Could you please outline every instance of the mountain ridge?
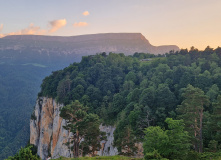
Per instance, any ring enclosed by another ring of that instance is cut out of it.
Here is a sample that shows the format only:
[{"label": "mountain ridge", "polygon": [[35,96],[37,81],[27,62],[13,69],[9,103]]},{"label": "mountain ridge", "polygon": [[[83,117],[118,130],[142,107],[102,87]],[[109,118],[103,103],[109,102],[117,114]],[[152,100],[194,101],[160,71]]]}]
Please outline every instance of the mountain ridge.
[{"label": "mountain ridge", "polygon": [[70,48],[68,49],[78,54],[84,53],[91,54],[102,52],[108,52],[125,53],[127,56],[136,52],[142,52],[156,54],[163,54],[172,50],[177,51],[179,50],[179,47],[175,45],[169,45],[155,46],[151,45],[149,41],[140,33],[100,33],[98,34],[92,34],[72,36],[56,36],[34,35],[13,35],[2,38],[2,40],[9,40],[16,41],[16,45],[21,45],[24,47],[29,43],[33,42],[32,47],[36,47],[41,48],[45,46],[45,44],[40,44],[40,42],[51,42],[58,43],[53,46],[52,44],[49,48],[55,48],[57,47],[65,49]]}]

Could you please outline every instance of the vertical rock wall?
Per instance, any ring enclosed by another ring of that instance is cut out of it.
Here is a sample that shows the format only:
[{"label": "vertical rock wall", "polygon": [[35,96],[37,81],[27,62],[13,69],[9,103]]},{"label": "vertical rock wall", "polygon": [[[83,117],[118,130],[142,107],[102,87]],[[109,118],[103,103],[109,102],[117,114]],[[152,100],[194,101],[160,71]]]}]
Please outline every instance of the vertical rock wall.
[{"label": "vertical rock wall", "polygon": [[[66,125],[65,119],[64,121],[59,115],[60,115],[60,109],[64,106],[61,104],[59,104],[55,102],[52,98],[48,98],[44,97],[43,98],[39,98],[36,103],[34,113],[30,122],[30,143],[35,145],[38,149],[38,155],[44,160],[45,160],[50,154],[52,158],[57,158],[61,156],[68,157],[73,157],[73,154],[70,150],[65,144],[70,139],[68,138],[72,135],[62,127]],[[106,132],[107,140],[108,141],[102,141],[101,143],[102,149],[96,153],[101,156],[117,155],[118,153],[117,148],[113,146],[114,135],[113,135],[115,128],[116,127],[110,126],[100,126],[100,130],[104,132]]]},{"label": "vertical rock wall", "polygon": [[101,124],[100,129],[101,131],[106,133],[107,140],[106,141],[102,140],[104,141],[101,141],[101,146],[102,146],[100,151],[97,152],[97,155],[102,156],[110,156],[117,155],[118,153],[118,152],[117,148],[113,146],[114,138],[114,131],[116,128],[112,126],[102,126]]},{"label": "vertical rock wall", "polygon": [[56,158],[60,156],[70,157],[72,154],[68,148],[64,143],[67,142],[68,138],[70,135],[70,133],[62,127],[67,123],[59,116],[60,112],[60,108],[64,106],[60,104],[57,104],[52,98],[48,98],[44,97],[37,100],[34,112],[34,118],[31,119],[30,124],[30,143],[36,145],[38,149],[38,154],[43,160],[47,158],[47,157],[51,155],[52,157]]}]

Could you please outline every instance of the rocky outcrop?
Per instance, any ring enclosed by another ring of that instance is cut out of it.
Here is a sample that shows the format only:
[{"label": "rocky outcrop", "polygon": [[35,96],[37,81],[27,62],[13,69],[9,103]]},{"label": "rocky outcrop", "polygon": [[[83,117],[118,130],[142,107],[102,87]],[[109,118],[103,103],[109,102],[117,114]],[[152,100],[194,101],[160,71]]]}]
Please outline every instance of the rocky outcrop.
[{"label": "rocky outcrop", "polygon": [[60,112],[60,108],[64,106],[60,104],[58,104],[51,98],[39,98],[37,101],[34,112],[34,118],[31,119],[30,126],[30,143],[35,145],[38,149],[38,154],[43,160],[47,158],[50,154],[54,157],[57,158],[55,157],[61,156],[70,157],[71,153],[67,146],[64,143],[68,141],[68,137],[70,136],[70,133],[62,127],[67,123],[59,116]]},{"label": "rocky outcrop", "polygon": [[102,140],[104,141],[101,141],[101,150],[97,152],[97,155],[102,156],[110,156],[117,155],[118,153],[118,151],[116,147],[113,147],[114,135],[114,131],[116,128],[112,126],[102,126],[101,124],[100,129],[101,131],[106,133],[107,140],[106,141]]},{"label": "rocky outcrop", "polygon": [[[66,124],[65,120],[59,116],[60,110],[64,105],[56,103],[56,101],[51,98],[42,97],[37,100],[34,112],[31,119],[30,124],[30,143],[35,145],[38,149],[38,155],[44,160],[45,160],[50,154],[52,158],[57,158],[61,156],[68,157],[72,157],[73,155],[72,151],[64,143],[68,142],[71,135],[68,131],[63,128]],[[102,126],[101,124],[100,129],[101,131],[106,132],[107,140],[100,143],[102,147],[100,151],[97,151],[97,155],[103,156],[114,155],[118,154],[117,148],[113,147],[114,134],[115,126]]]}]

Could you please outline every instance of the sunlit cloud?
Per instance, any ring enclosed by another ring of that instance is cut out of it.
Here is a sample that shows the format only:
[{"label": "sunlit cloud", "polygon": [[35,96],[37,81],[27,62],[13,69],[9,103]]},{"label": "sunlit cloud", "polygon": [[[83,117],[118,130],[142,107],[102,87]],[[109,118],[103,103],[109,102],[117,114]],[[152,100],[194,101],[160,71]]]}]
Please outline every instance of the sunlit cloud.
[{"label": "sunlit cloud", "polygon": [[52,33],[63,27],[67,24],[66,19],[60,19],[62,20],[58,20],[50,21],[49,23],[51,26],[51,30],[50,28],[49,33]]},{"label": "sunlit cloud", "polygon": [[22,31],[17,32],[22,35],[22,34],[26,34],[30,35],[34,34],[39,35],[45,34],[47,31],[46,30],[42,30],[39,26],[35,26],[33,25],[35,24],[31,23],[28,28],[24,29],[20,30]]},{"label": "sunlit cloud", "polygon": [[32,22],[28,27],[19,31],[7,33],[8,34],[0,34],[0,38],[10,35],[42,35],[47,33],[47,31],[42,29],[38,26],[35,26]]},{"label": "sunlit cloud", "polygon": [[81,27],[88,26],[88,23],[86,22],[77,22],[72,25],[75,27]]},{"label": "sunlit cloud", "polygon": [[[63,27],[67,24],[66,19],[60,19],[62,20],[58,20],[50,21],[50,23],[49,21],[50,27],[48,30],[42,29],[38,26],[35,26],[32,22],[27,28],[14,32],[12,32],[4,34],[0,34],[0,38],[10,35],[46,35],[50,33],[52,33]],[[0,32],[1,32],[3,28],[3,24],[1,24],[0,27]]]},{"label": "sunlit cloud", "polygon": [[88,16],[90,13],[87,11],[86,11],[82,13],[84,16]]},{"label": "sunlit cloud", "polygon": [[1,24],[0,27],[0,33],[3,29],[3,24]]}]

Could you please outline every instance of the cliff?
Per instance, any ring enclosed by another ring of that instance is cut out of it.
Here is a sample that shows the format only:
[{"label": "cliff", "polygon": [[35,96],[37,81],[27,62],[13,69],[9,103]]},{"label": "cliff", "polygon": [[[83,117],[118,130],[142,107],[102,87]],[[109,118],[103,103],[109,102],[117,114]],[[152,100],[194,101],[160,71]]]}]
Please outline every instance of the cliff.
[{"label": "cliff", "polygon": [[[34,144],[38,149],[38,154],[43,160],[47,158],[50,153],[52,158],[57,158],[60,156],[68,157],[72,157],[73,156],[72,151],[70,151],[68,147],[64,144],[68,141],[71,134],[66,130],[62,127],[67,123],[59,116],[60,112],[60,108],[64,105],[56,103],[52,98],[50,98],[42,97],[37,100],[34,112],[30,121],[30,144]],[[117,148],[113,147],[114,134],[115,127],[111,126],[102,126],[101,124],[100,129],[101,131],[106,132],[107,140],[105,141],[101,141],[101,145],[102,147],[100,151],[97,151],[97,154],[101,156],[115,155],[118,154]]]},{"label": "cliff", "polygon": [[[147,39],[140,33],[106,33],[104,34],[97,34],[74,36],[65,37],[59,36],[51,36],[29,35],[19,35],[7,36],[1,39],[0,40],[0,50],[8,49],[17,50],[21,51],[27,49],[39,52],[41,54],[46,51],[48,54],[53,53],[53,54],[78,55],[89,55],[97,53],[106,52],[123,53],[126,55],[130,55],[136,52],[150,53],[155,54],[163,54],[172,50],[176,51],[180,48],[174,45],[155,46],[151,45]],[[1,45],[1,41],[3,45]]]}]

